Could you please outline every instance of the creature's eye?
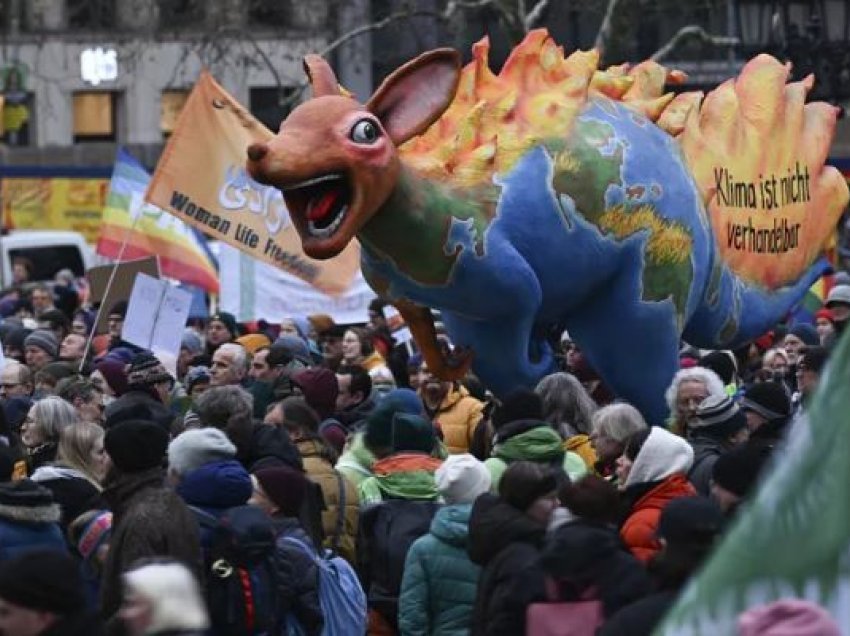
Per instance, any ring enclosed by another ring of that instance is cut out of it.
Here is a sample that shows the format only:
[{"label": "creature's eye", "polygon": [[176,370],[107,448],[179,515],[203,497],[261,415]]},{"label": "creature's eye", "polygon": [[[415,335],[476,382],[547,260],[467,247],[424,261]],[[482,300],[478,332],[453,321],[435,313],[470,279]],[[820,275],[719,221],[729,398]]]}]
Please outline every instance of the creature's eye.
[{"label": "creature's eye", "polygon": [[362,119],[355,123],[350,132],[350,139],[356,143],[367,144],[373,144],[381,134],[378,127],[371,119]]}]

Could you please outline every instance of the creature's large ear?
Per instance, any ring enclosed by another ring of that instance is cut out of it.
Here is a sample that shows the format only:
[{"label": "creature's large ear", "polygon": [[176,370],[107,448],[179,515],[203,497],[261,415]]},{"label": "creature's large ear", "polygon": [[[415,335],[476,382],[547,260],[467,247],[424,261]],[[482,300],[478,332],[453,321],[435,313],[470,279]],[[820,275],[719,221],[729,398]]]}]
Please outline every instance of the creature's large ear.
[{"label": "creature's large ear", "polygon": [[313,54],[309,54],[304,57],[303,62],[304,69],[312,86],[313,97],[319,97],[325,95],[340,95],[340,90],[336,77],[331,67],[325,59],[318,55]]},{"label": "creature's large ear", "polygon": [[460,55],[456,50],[444,48],[425,53],[400,67],[387,77],[366,105],[367,109],[378,117],[395,144],[399,145],[424,131],[442,115],[454,97],[460,77]]}]

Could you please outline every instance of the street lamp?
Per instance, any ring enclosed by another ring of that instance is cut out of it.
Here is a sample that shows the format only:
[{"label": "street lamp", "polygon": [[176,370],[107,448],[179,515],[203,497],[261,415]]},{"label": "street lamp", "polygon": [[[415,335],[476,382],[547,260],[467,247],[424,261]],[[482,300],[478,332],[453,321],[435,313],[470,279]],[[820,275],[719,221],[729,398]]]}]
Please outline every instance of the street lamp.
[{"label": "street lamp", "polygon": [[811,73],[815,73],[816,83],[810,97],[836,103],[850,100],[850,0],[736,0],[735,5],[735,16],[741,54],[747,59],[760,52],[766,52],[792,63],[794,79],[799,79]]}]

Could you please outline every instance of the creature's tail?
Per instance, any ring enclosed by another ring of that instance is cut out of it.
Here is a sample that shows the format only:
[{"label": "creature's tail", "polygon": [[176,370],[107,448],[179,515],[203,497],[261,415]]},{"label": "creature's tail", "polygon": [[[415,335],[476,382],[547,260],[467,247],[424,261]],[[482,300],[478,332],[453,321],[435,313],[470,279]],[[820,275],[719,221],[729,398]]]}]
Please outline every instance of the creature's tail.
[{"label": "creature's tail", "polygon": [[690,344],[703,348],[735,348],[763,334],[786,316],[794,306],[803,298],[807,291],[831,266],[825,258],[820,258],[792,285],[773,290],[768,290],[746,282],[732,272],[725,264],[717,263],[713,270],[702,300],[684,329],[683,339]]}]

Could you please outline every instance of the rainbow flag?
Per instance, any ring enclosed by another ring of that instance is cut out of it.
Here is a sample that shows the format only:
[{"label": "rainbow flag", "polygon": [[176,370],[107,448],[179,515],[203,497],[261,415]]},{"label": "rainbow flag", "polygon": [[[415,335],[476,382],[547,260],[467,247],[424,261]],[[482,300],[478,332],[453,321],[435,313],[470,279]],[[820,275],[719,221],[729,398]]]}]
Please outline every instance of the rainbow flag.
[{"label": "rainbow flag", "polygon": [[142,165],[131,155],[122,148],[117,153],[102,221],[101,231],[96,247],[97,253],[109,258],[118,259],[123,242],[127,240],[122,259],[131,260],[153,255],[158,256],[162,275],[201,288],[210,293],[219,293],[218,275],[211,256],[201,235],[174,216],[144,201],[144,195],[151,178]]}]

